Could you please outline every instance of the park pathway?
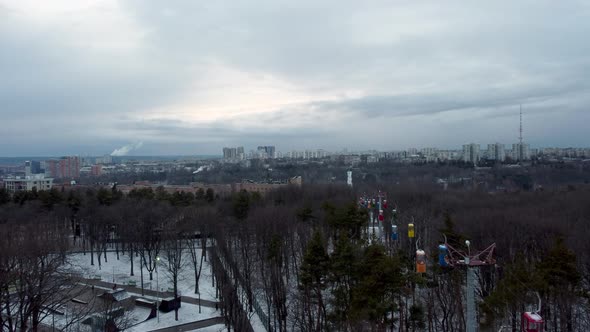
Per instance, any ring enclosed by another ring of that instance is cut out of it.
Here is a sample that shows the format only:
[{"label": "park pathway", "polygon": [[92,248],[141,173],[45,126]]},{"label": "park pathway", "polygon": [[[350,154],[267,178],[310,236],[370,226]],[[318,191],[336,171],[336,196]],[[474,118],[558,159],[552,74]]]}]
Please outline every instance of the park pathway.
[{"label": "park pathway", "polygon": [[223,317],[215,317],[198,321],[170,327],[160,329],[152,330],[149,332],[182,332],[195,330],[215,325],[222,324],[226,321]]},{"label": "park pathway", "polygon": [[[181,302],[197,305],[199,305],[199,301],[201,306],[213,308],[218,308],[218,302],[189,297],[185,296],[181,296]],[[108,288],[112,289],[114,284],[111,282],[107,282],[99,280],[81,278],[80,283],[89,285],[93,286],[92,285],[104,288]],[[150,296],[155,297],[166,298],[173,297],[173,292],[168,292],[144,289],[144,294]],[[141,288],[135,286],[131,286],[122,284],[116,284],[116,288],[122,288],[130,293],[138,294],[142,294]]]}]

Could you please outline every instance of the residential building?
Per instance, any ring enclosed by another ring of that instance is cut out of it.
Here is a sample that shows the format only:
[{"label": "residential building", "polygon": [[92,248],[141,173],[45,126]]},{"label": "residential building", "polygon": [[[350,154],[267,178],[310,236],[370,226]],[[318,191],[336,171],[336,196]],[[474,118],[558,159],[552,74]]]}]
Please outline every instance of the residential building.
[{"label": "residential building", "polygon": [[182,192],[190,192],[195,194],[200,191],[206,192],[208,189],[212,189],[216,195],[227,196],[240,191],[245,190],[249,192],[257,192],[263,194],[279,188],[292,185],[297,186],[302,186],[302,176],[295,176],[284,181],[280,181],[269,183],[262,183],[250,181],[242,181],[241,183],[225,184],[206,184],[194,182],[188,185],[164,185],[155,183],[151,183],[148,181],[139,181],[132,185],[118,185],[117,189],[122,191],[123,193],[127,194],[132,191],[130,190],[150,188],[155,191],[158,187],[162,187],[167,193]]},{"label": "residential building", "polygon": [[257,149],[258,154],[260,158],[275,158],[275,146],[258,146]]},{"label": "residential building", "polygon": [[438,150],[437,148],[429,147],[425,147],[427,148],[422,148],[421,151],[422,155],[426,157],[435,156],[438,154]]},{"label": "residential building", "polygon": [[101,157],[97,157],[95,160],[95,163],[98,164],[112,164],[113,162],[112,156],[110,155],[105,155]]},{"label": "residential building", "polygon": [[475,164],[479,163],[480,155],[480,148],[479,144],[471,143],[463,145],[463,160],[470,163]]},{"label": "residential building", "polygon": [[432,162],[438,160],[440,160],[439,156],[439,152],[437,148],[430,147],[426,147],[421,149],[421,153],[424,159],[428,162]]},{"label": "residential building", "polygon": [[530,158],[530,148],[529,144],[523,143],[516,143],[512,145],[513,157],[513,159],[518,161],[529,160]]},{"label": "residential building", "polygon": [[240,160],[244,160],[246,156],[245,157],[244,147],[242,146],[238,147],[237,148],[237,158]]},{"label": "residential building", "polygon": [[535,148],[531,148],[529,149],[530,153],[530,155],[529,153],[530,158],[534,158],[538,157],[539,153],[539,149]]},{"label": "residential building", "polygon": [[41,162],[37,161],[25,161],[25,176],[29,176],[35,174],[40,174],[44,173],[44,171],[41,166]]},{"label": "residential building", "polygon": [[504,144],[498,143],[494,143],[492,144],[488,144],[487,149],[487,158],[491,160],[494,160],[500,162],[504,162],[506,157],[505,148]]},{"label": "residential building", "polygon": [[224,147],[223,150],[223,158],[224,160],[228,160],[235,159],[237,155],[237,149],[235,148]]},{"label": "residential building", "polygon": [[6,178],[3,180],[5,189],[12,193],[22,191],[30,191],[34,189],[39,190],[50,190],[53,185],[53,178],[46,178],[41,174],[32,175],[23,177],[16,177]]},{"label": "residential building", "polygon": [[98,176],[102,175],[102,170],[103,166],[102,164],[98,164],[96,165],[92,165],[91,168],[90,174],[93,176]]},{"label": "residential building", "polygon": [[80,158],[76,156],[67,156],[59,159],[45,160],[45,174],[52,178],[61,179],[75,179],[79,178],[80,174]]},{"label": "residential building", "polygon": [[226,161],[230,161],[234,162],[242,160],[244,160],[246,156],[245,157],[244,148],[242,147],[224,147],[223,150],[223,159]]},{"label": "residential building", "polygon": [[369,163],[375,163],[379,161],[379,158],[377,156],[373,155],[368,155],[370,156],[367,156],[366,162]]}]

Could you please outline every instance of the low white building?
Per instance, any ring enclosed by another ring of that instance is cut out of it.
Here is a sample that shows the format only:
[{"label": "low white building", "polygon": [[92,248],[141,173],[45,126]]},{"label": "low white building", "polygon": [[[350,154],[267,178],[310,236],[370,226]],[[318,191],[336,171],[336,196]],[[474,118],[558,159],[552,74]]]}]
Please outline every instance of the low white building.
[{"label": "low white building", "polygon": [[47,178],[42,174],[38,175],[34,175],[22,177],[17,176],[17,177],[6,178],[3,180],[5,189],[12,193],[20,191],[30,191],[34,188],[39,191],[44,190],[50,190],[53,185],[53,178]]}]

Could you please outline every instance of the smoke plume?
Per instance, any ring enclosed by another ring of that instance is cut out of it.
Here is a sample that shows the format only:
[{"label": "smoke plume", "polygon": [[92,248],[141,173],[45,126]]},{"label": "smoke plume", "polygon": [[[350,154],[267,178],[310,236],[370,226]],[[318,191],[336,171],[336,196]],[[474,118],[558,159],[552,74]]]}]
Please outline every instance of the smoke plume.
[{"label": "smoke plume", "polygon": [[137,142],[135,143],[129,144],[114,150],[111,154],[111,156],[124,156],[128,155],[131,151],[141,148],[143,146],[143,142]]}]

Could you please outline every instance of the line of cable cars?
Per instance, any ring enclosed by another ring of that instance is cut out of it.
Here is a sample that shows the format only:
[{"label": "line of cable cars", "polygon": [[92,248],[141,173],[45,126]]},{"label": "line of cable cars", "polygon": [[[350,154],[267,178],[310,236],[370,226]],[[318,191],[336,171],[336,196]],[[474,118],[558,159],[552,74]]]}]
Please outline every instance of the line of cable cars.
[{"label": "line of cable cars", "polygon": [[[521,332],[539,332],[544,331],[544,319],[539,315],[540,307],[540,303],[537,311],[529,312],[523,312],[521,319]],[[383,223],[384,220],[384,209],[387,209],[387,200],[378,198],[376,199],[361,198],[359,205],[362,207],[369,209],[378,209],[378,220]],[[449,249],[446,244],[440,244],[438,247],[438,265],[445,268],[451,267],[449,260]],[[426,273],[426,254],[424,250],[417,248],[416,253],[416,273]],[[396,241],[399,239],[398,226],[392,222],[391,229],[391,240]],[[414,223],[408,223],[408,238],[413,239],[417,236]],[[372,235],[379,237],[377,227],[372,227]],[[395,218],[397,212],[395,208],[391,210]]]}]

